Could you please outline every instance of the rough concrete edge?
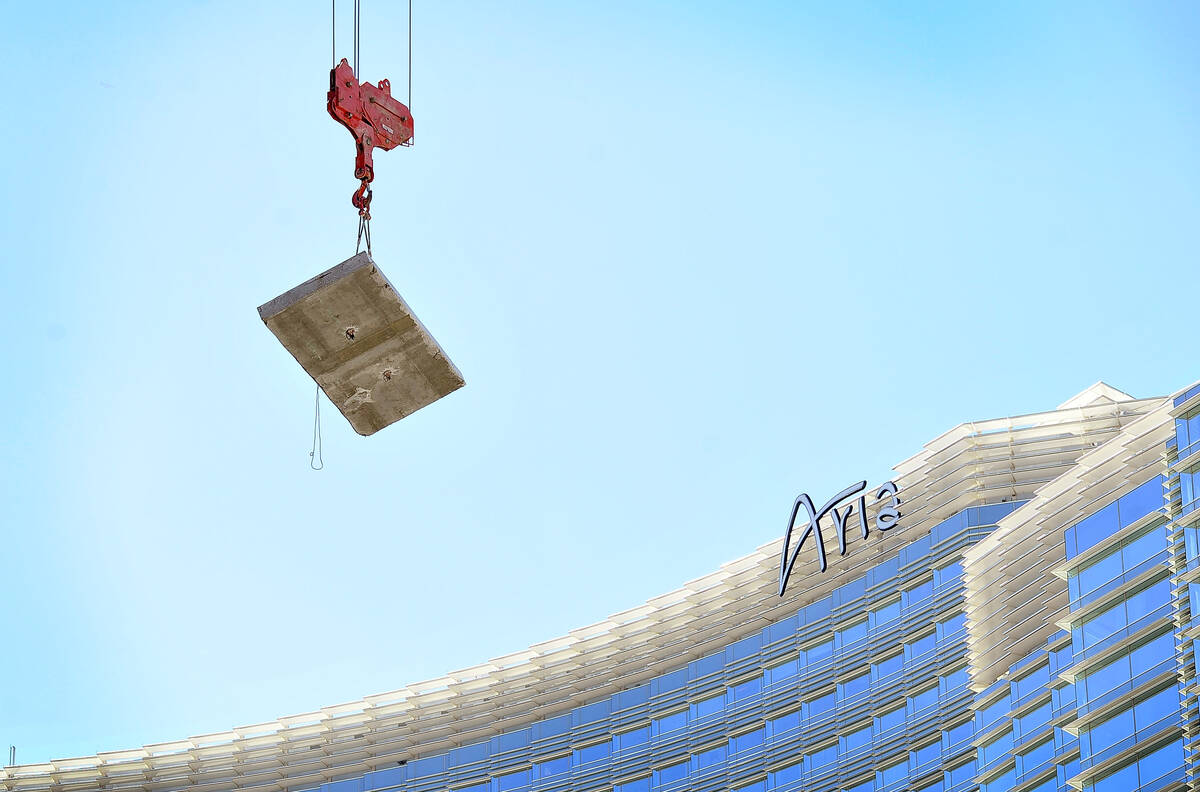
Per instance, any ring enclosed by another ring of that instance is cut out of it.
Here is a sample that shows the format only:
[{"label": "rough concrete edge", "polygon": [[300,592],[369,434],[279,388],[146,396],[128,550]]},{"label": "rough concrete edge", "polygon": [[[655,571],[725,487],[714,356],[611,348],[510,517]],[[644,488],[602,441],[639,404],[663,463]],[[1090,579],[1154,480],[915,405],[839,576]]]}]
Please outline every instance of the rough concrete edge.
[{"label": "rough concrete edge", "polygon": [[327,277],[330,281],[342,278],[361,268],[375,264],[367,252],[363,251],[259,306],[258,313],[264,322],[312,294],[325,284]]}]

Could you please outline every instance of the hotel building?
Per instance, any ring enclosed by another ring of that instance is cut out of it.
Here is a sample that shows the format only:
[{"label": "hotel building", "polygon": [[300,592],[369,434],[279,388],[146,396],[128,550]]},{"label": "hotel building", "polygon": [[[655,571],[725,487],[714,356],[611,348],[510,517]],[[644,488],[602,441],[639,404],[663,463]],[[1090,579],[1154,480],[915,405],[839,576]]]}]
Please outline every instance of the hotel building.
[{"label": "hotel building", "polygon": [[[1100,382],[1049,412],[958,425],[894,468],[900,517],[890,529],[862,537],[856,512],[845,519],[846,553],[839,553],[830,517],[823,526],[828,566],[821,572],[815,534],[800,547],[781,596],[782,541],[774,541],[702,578],[603,621],[490,662],[356,701],[215,734],[92,756],[0,769],[0,791],[83,790],[313,792],[566,792],[676,792],[683,790],[762,792],[1010,792],[1117,792],[1197,789],[1200,690],[1195,678],[1200,587],[1200,384],[1169,397],[1136,399]],[[873,481],[863,525],[881,526]]]}]

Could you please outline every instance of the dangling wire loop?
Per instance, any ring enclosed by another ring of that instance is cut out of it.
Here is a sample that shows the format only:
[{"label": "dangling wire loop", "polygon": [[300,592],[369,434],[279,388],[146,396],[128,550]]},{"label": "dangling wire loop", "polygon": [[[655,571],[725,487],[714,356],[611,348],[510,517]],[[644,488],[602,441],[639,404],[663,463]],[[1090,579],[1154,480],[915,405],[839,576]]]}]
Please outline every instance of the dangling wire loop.
[{"label": "dangling wire loop", "polygon": [[320,387],[318,384],[314,404],[314,414],[313,447],[310,453],[310,467],[314,470],[323,470],[322,441],[320,425],[319,402],[320,392]]}]

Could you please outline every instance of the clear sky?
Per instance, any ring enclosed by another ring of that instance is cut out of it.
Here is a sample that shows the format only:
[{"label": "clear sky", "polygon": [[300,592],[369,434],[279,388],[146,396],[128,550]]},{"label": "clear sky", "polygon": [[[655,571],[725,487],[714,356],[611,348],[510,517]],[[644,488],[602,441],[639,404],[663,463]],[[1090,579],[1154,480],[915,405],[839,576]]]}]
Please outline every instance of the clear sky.
[{"label": "clear sky", "polygon": [[[375,258],[466,375],[467,388],[370,438],[360,438],[325,404],[325,471],[308,470],[313,384],[259,321],[255,307],[353,253],[353,139],[324,112],[330,54],[329,4],[204,2],[13,4],[0,27],[11,87],[0,125],[3,425],[0,462],[0,748],[14,742],[25,764],[214,732],[386,691],[546,640],[676,587],[778,536],[797,492],[831,493],[862,477],[875,481],[956,422],[1050,409],[1100,378],[1137,396],[1164,395],[1200,377],[1193,330],[1200,189],[1198,10],[1187,3],[870,3],[415,0],[414,146],[376,157]],[[406,8],[365,0],[362,76],[405,84]]]}]

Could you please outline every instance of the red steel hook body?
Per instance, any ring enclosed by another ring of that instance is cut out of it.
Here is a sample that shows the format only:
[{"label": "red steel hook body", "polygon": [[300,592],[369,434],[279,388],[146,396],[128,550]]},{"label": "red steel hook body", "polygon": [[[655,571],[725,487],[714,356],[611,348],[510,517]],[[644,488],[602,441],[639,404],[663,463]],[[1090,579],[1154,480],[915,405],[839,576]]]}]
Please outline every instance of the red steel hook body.
[{"label": "red steel hook body", "polygon": [[354,137],[357,149],[355,175],[361,183],[351,202],[360,210],[360,214],[368,214],[371,195],[369,184],[374,178],[372,151],[377,147],[383,150],[412,145],[414,130],[412,117],[408,107],[391,96],[389,80],[384,79],[376,86],[368,82],[359,83],[345,58],[330,72],[330,87],[327,99],[328,113],[339,123],[346,127]]}]

